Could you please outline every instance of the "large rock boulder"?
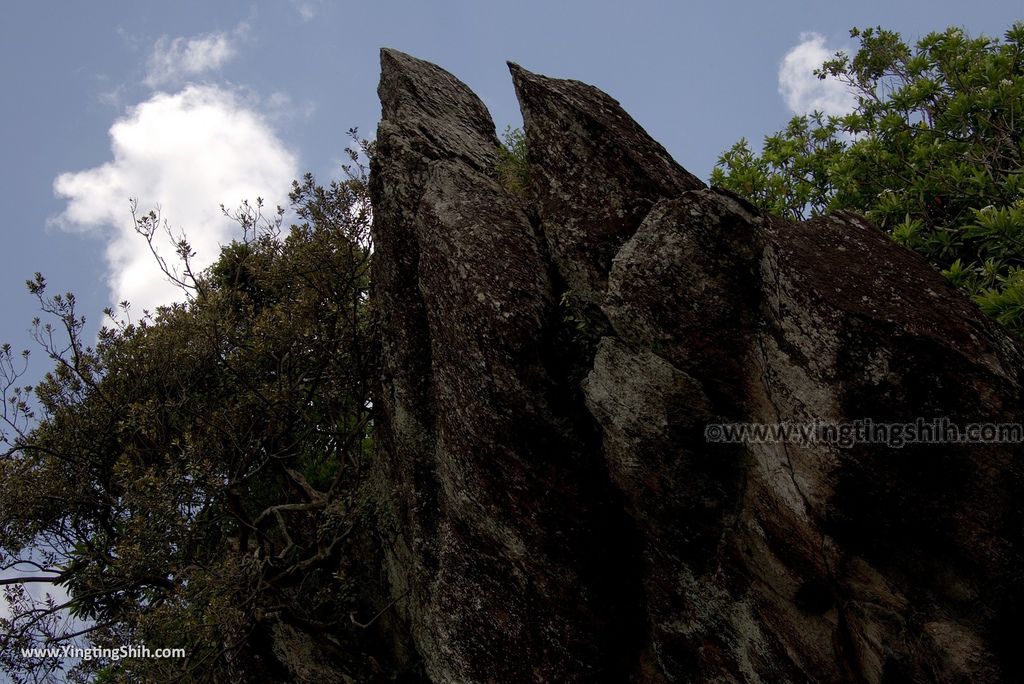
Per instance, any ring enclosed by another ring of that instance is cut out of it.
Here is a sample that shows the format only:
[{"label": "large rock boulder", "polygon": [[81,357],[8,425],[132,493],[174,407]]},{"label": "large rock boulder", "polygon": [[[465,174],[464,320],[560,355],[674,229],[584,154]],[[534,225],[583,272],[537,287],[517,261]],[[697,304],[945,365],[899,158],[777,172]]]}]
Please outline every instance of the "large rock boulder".
[{"label": "large rock boulder", "polygon": [[[907,424],[1017,423],[1021,414],[1022,347],[953,289],[929,265],[853,215],[839,214],[795,225],[765,216],[739,198],[707,187],[677,164],[611,98],[587,84],[544,77],[510,66],[525,121],[531,188],[526,196],[513,195],[496,181],[500,149],[488,111],[464,84],[434,65],[385,49],[380,90],[383,109],[371,179],[374,208],[374,295],[380,323],[383,369],[376,405],[385,564],[399,616],[407,623],[429,678],[439,682],[707,681],[736,682],[872,681],[1000,681],[1024,678],[1012,634],[1023,595],[1024,470],[1020,443],[910,443]],[[736,423],[853,429],[852,423],[890,436],[845,435],[848,440],[732,438]]]},{"label": "large rock boulder", "polygon": [[559,681],[568,669],[590,679],[616,666],[615,634],[632,626],[620,614],[623,604],[633,610],[635,596],[619,595],[620,521],[625,519],[604,474],[596,431],[580,417],[583,403],[566,398],[556,332],[557,309],[544,243],[521,203],[493,179],[499,146],[491,119],[475,94],[439,68],[395,51],[382,52],[381,96],[383,111],[372,175],[375,219],[374,294],[381,324],[384,379],[378,397],[381,489],[389,494],[386,566],[428,672],[435,681]]}]

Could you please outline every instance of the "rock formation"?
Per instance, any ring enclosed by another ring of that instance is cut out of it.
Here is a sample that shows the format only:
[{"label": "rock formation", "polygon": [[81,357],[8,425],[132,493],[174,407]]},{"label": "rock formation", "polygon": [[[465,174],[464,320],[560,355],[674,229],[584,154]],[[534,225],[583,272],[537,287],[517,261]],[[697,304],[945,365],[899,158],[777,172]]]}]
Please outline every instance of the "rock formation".
[{"label": "rock formation", "polygon": [[835,215],[796,224],[774,219],[687,173],[608,96],[587,84],[544,77],[510,65],[525,124],[531,187],[525,197],[509,193],[496,179],[500,149],[492,120],[480,100],[450,73],[400,52],[383,50],[380,95],[383,107],[371,180],[375,217],[374,293],[385,369],[376,401],[385,563],[397,617],[407,625],[426,673],[435,682],[598,682],[1004,681],[1024,678],[1013,630],[1023,598],[1024,471],[1020,444],[940,444],[716,443],[715,424],[873,420],[877,424],[946,418],[955,425],[1020,421],[1023,348],[946,283],[928,264],[853,215]]}]

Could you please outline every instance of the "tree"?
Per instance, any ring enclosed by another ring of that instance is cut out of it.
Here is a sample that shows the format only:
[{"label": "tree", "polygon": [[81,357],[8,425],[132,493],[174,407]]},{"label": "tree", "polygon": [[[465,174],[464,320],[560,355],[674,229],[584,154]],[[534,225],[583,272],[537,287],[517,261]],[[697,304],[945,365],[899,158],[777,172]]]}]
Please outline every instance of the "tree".
[{"label": "tree", "polygon": [[[17,386],[25,365],[6,345],[0,354],[6,450],[0,453],[0,569],[20,571],[2,583],[15,614],[0,621],[0,666],[18,681],[47,680],[56,662],[22,657],[21,647],[82,641],[95,646],[185,647],[186,659],[96,660],[79,664],[69,677],[100,676],[101,681],[282,681],[295,679],[294,661],[313,658],[301,646],[321,633],[315,650],[329,651],[349,676],[366,681],[376,666],[358,624],[377,605],[367,553],[350,552],[366,538],[361,522],[373,513],[364,472],[373,437],[370,386],[377,368],[369,302],[370,213],[361,154],[372,151],[364,141],[345,180],[320,187],[309,174],[292,188],[291,204],[300,222],[282,235],[283,210],[265,217],[261,200],[226,214],[238,221],[244,237],[225,247],[216,263],[203,273],[192,273],[188,242],[179,241],[180,273],[164,268],[187,291],[187,300],[133,322],[126,303],[92,348],[84,340],[85,319],[78,314],[74,295],[49,295],[41,274],[28,284],[51,323],[35,321],[35,337],[55,367],[36,388]],[[37,584],[59,585],[70,595],[68,601],[36,600],[26,589]],[[136,217],[139,232],[149,241],[163,224],[155,212]]]},{"label": "tree", "polygon": [[786,129],[766,138],[760,156],[742,139],[720,157],[711,182],[737,192],[767,211],[797,220],[842,208],[861,212],[905,246],[920,252],[987,312],[1017,334],[1024,334],[1024,23],[1018,22],[1007,31],[1002,41],[986,37],[970,38],[959,27],[926,36],[911,47],[896,33],[880,28],[850,30],[860,44],[854,57],[840,52],[815,72],[819,78],[834,77],[847,85],[856,94],[856,108],[844,116],[827,117],[820,113],[793,118]]}]

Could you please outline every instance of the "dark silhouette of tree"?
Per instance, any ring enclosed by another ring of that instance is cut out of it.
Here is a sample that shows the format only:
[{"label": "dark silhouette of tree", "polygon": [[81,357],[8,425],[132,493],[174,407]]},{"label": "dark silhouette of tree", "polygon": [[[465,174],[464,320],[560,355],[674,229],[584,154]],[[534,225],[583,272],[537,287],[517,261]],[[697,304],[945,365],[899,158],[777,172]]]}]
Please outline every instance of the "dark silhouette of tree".
[{"label": "dark silhouette of tree", "polygon": [[[0,621],[0,666],[19,682],[54,678],[55,661],[21,656],[22,647],[85,643],[95,646],[185,647],[185,659],[100,659],[79,664],[67,677],[101,676],[102,681],[270,681],[290,679],[288,657],[278,646],[296,633],[322,635],[322,648],[338,651],[334,659],[360,681],[368,677],[357,615],[373,615],[360,582],[369,574],[352,549],[367,528],[359,523],[373,511],[364,473],[372,438],[370,387],[377,367],[369,302],[370,214],[363,157],[372,150],[363,140],[344,179],[321,187],[310,175],[295,183],[290,198],[298,223],[283,230],[284,210],[267,217],[261,200],[226,213],[240,225],[242,238],[226,246],[213,266],[197,274],[190,245],[181,238],[175,268],[157,256],[163,271],[183,288],[186,300],[133,321],[126,302],[91,347],[84,340],[85,322],[72,295],[50,295],[41,274],[28,284],[47,319],[34,321],[35,340],[55,366],[35,388],[18,385],[27,363],[6,345],[0,354],[5,449],[0,455],[0,565],[11,577],[0,581],[14,614]],[[139,234],[150,242],[165,226],[157,212],[136,213]],[[37,584],[59,586],[68,600],[36,599],[28,588]]]}]

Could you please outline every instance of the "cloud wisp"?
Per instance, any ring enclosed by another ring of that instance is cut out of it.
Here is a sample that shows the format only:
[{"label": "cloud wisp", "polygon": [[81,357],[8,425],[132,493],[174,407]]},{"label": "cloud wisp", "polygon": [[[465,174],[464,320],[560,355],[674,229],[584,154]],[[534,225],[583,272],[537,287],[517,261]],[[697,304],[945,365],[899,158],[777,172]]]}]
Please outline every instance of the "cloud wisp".
[{"label": "cloud wisp", "polygon": [[318,8],[319,0],[291,0],[291,3],[302,20],[302,21],[307,22],[313,19],[316,15]]},{"label": "cloud wisp", "polygon": [[147,73],[143,83],[154,89],[170,85],[173,86],[206,73],[219,69],[237,54],[237,41],[248,32],[248,25],[243,21],[231,32],[214,32],[192,37],[178,37],[171,39],[167,36],[160,37],[154,45],[147,63]]},{"label": "cloud wisp", "polygon": [[[233,91],[211,85],[189,85],[176,94],[158,93],[130,110],[110,127],[112,161],[83,171],[60,174],[54,182],[55,193],[67,201],[66,210],[53,220],[66,230],[101,232],[107,239],[108,284],[113,304],[127,299],[135,312],[182,300],[184,295],[162,274],[144,239],[137,234],[130,213],[129,199],[137,197],[142,212],[158,206],[176,232],[184,232],[196,253],[195,266],[201,268],[214,262],[221,246],[237,235],[237,225],[222,215],[219,205],[234,207],[242,200],[263,197],[268,205],[283,204],[291,180],[297,176],[297,160],[262,117]],[[168,263],[175,262],[174,247],[168,236],[158,234],[155,244]]]},{"label": "cloud wisp", "polygon": [[814,111],[820,111],[828,115],[841,115],[851,112],[857,103],[854,94],[848,86],[832,77],[821,79],[814,75],[814,70],[820,68],[822,63],[834,56],[835,51],[826,47],[825,37],[817,33],[806,32],[801,34],[799,43],[788,51],[781,61],[778,74],[778,89],[789,109],[796,114],[808,114]]}]

